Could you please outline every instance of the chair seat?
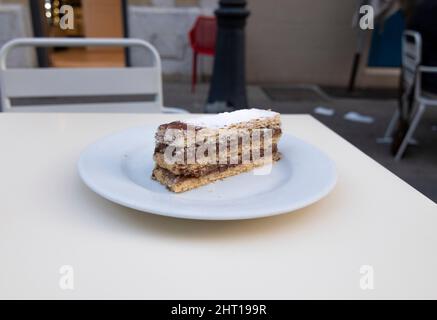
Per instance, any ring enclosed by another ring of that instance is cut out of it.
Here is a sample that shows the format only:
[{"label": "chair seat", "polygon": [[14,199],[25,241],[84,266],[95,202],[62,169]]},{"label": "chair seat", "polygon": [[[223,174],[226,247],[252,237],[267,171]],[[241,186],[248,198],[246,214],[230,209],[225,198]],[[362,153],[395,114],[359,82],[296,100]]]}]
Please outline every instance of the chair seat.
[{"label": "chair seat", "polygon": [[194,46],[192,47],[193,51],[194,51],[199,54],[214,56],[215,54],[215,49],[213,48],[206,48]]}]

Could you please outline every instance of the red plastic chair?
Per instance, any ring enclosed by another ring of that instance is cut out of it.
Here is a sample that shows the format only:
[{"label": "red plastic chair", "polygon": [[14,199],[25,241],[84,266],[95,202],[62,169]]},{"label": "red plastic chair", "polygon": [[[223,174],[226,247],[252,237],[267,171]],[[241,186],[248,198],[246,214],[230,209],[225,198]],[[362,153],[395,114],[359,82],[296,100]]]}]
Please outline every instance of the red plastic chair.
[{"label": "red plastic chair", "polygon": [[199,16],[194,24],[193,28],[190,30],[189,35],[190,44],[192,48],[193,52],[192,79],[192,92],[195,92],[195,88],[197,81],[197,59],[199,54],[214,56],[215,54],[215,50],[217,27],[216,17],[204,16]]}]

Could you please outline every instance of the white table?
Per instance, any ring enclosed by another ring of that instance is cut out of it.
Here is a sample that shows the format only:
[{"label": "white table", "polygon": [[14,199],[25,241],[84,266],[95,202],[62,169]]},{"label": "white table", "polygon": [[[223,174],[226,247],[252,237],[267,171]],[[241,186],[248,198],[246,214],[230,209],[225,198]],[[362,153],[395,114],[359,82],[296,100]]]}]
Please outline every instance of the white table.
[{"label": "white table", "polygon": [[[295,135],[319,147],[331,156],[338,166],[339,183],[327,198],[307,208],[291,214],[258,220],[230,222],[208,222],[181,220],[140,213],[114,204],[94,194],[79,179],[75,165],[80,153],[87,145],[112,132],[133,126],[147,124],[154,125],[190,115],[79,114],[0,114],[0,298],[132,298],[161,299],[222,298],[232,299],[353,298],[437,298],[437,205],[311,117],[303,115],[283,116],[284,131]],[[74,269],[74,290],[61,290],[59,268],[68,264]],[[362,290],[360,286],[360,268],[364,265],[372,266],[374,273],[374,290]]]}]

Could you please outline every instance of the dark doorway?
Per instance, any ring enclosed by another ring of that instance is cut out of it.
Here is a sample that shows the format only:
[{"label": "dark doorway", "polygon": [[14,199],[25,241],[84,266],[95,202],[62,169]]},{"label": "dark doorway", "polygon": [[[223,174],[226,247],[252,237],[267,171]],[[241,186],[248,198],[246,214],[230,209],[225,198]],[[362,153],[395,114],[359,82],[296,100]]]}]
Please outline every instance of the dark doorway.
[{"label": "dark doorway", "polygon": [[[128,7],[127,0],[94,0],[90,1],[74,0],[28,0],[31,13],[33,31],[34,37],[81,37],[85,38],[128,37]],[[119,48],[108,48],[100,50],[93,48],[56,48],[52,49],[42,48],[37,48],[37,56],[39,67],[114,67],[129,66],[129,55],[127,49]],[[71,30],[63,30],[60,26],[61,17],[60,8],[64,5],[69,5],[73,7],[74,11],[74,28]]]}]

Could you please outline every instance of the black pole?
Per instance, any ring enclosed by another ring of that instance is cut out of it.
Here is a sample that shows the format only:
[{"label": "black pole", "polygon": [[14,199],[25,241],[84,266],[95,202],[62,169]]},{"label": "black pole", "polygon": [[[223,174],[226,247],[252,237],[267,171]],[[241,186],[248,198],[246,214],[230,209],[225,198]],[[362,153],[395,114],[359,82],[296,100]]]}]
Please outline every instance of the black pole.
[{"label": "black pole", "polygon": [[207,106],[205,111],[212,113],[224,111],[230,108],[235,109],[247,108],[247,100],[245,76],[245,30],[246,20],[250,13],[246,8],[246,0],[219,0],[220,7],[214,12],[217,18],[218,28],[215,59]]},{"label": "black pole", "polygon": [[[128,5],[128,1],[126,0],[122,0],[121,4],[122,6],[123,29],[123,34],[124,38],[129,38],[129,24],[128,20],[129,18]],[[130,67],[131,66],[130,55],[130,48],[126,47],[128,48],[125,48],[125,63],[126,67]]]},{"label": "black pole", "polygon": [[352,69],[349,82],[348,88],[348,92],[352,92],[355,90],[355,86],[357,74],[361,58],[361,54],[360,53],[356,53],[353,60]]},{"label": "black pole", "polygon": [[[31,15],[33,33],[35,37],[47,37],[47,24],[45,20],[44,12],[43,7],[44,3],[40,0],[34,1],[36,0],[29,0]],[[48,67],[50,63],[48,55],[48,48],[36,48],[37,58],[39,67]]]}]

